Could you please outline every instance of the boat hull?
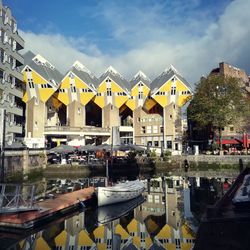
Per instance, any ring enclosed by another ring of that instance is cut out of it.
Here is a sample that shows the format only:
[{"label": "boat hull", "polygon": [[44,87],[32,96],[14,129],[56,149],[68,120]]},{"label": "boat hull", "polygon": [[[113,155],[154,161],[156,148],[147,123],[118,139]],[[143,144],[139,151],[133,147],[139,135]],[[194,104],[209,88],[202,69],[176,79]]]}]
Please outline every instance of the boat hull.
[{"label": "boat hull", "polygon": [[139,181],[128,181],[128,182],[115,185],[116,186],[106,187],[99,187],[97,188],[97,192],[98,206],[103,206],[116,203],[123,202],[133,199],[141,195],[145,188],[143,183]]}]

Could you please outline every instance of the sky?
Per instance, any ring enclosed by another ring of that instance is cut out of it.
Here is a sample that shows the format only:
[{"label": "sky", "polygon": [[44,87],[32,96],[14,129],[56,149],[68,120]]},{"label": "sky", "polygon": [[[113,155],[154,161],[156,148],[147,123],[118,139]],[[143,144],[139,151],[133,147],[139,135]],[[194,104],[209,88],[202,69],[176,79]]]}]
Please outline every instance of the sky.
[{"label": "sky", "polygon": [[222,61],[226,62],[243,69],[250,75],[250,0],[105,0],[45,0],[41,1],[23,0],[3,0],[4,5],[9,6],[18,24],[19,33],[25,41],[25,51],[30,50],[34,53],[39,53],[52,63],[56,68],[64,74],[77,59],[98,77],[111,65],[126,78],[130,80],[140,69],[152,80],[172,65],[178,70],[180,74],[194,86],[199,80],[201,76],[205,76]]}]

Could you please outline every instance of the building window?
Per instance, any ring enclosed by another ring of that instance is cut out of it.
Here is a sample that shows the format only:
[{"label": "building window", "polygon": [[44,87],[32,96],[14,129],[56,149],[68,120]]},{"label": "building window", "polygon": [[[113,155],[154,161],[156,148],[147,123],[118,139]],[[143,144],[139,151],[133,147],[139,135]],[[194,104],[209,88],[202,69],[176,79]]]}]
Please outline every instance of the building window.
[{"label": "building window", "polygon": [[32,79],[28,79],[28,82],[29,88],[34,88],[34,84]]},{"label": "building window", "polygon": [[171,95],[176,95],[176,87],[171,87]]},{"label": "building window", "polygon": [[230,131],[233,132],[234,131],[234,127],[230,127]]},{"label": "building window", "polygon": [[158,127],[159,126],[155,125],[153,127],[153,133],[158,133]]},{"label": "building window", "polygon": [[112,96],[111,88],[107,88],[107,96]]},{"label": "building window", "polygon": [[0,68],[0,79],[1,81],[4,77],[4,70],[3,72]]},{"label": "building window", "polygon": [[71,84],[71,91],[72,93],[76,93],[76,87]]},{"label": "building window", "polygon": [[165,92],[161,91],[159,91],[155,94],[158,95],[165,95]]},{"label": "building window", "polygon": [[101,96],[101,93],[97,93],[96,96]]},{"label": "building window", "polygon": [[152,126],[147,126],[146,128],[147,130],[147,134],[151,134],[152,132]]},{"label": "building window", "polygon": [[107,78],[106,81],[107,82],[111,82],[111,79]]},{"label": "building window", "polygon": [[158,141],[154,141],[154,146],[157,147],[159,146],[159,142]]},{"label": "building window", "polygon": [[32,72],[32,70],[28,67],[26,67],[25,71],[28,72]]},{"label": "building window", "polygon": [[146,133],[146,129],[145,126],[142,126],[141,129],[142,134],[145,134]]},{"label": "building window", "polygon": [[143,99],[143,92],[139,91],[138,98],[139,99]]},{"label": "building window", "polygon": [[172,149],[172,141],[167,141],[167,147],[168,149]]},{"label": "building window", "polygon": [[177,143],[175,143],[175,150],[179,150],[179,144]]}]

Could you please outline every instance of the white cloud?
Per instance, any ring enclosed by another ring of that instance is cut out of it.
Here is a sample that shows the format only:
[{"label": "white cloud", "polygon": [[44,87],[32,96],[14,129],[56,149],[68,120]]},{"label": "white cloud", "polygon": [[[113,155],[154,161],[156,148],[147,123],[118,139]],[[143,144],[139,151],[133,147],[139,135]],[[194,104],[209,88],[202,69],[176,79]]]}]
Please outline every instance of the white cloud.
[{"label": "white cloud", "polygon": [[[208,74],[211,69],[218,66],[218,62],[225,61],[243,69],[250,73],[250,62],[247,57],[250,53],[250,46],[249,42],[250,38],[250,17],[249,13],[250,5],[250,1],[242,0],[238,0],[230,3],[216,22],[207,21],[203,20],[200,24],[198,19],[188,19],[186,23],[179,25],[176,31],[171,27],[155,20],[159,9],[155,8],[155,12],[151,12],[149,19],[142,13],[136,12],[142,19],[135,28],[132,24],[126,27],[126,21],[121,17],[115,20],[116,24],[112,26],[114,38],[125,43],[129,49],[117,55],[111,54],[101,51],[96,44],[92,44],[85,37],[73,37],[67,38],[59,34],[35,34],[31,32],[22,31],[21,33],[26,43],[25,45],[26,49],[43,55],[50,61],[64,74],[75,60],[79,60],[93,72],[98,76],[111,64],[122,74],[129,79],[140,69],[144,71],[152,80],[155,77],[171,64],[174,65],[185,78],[192,83],[197,82],[201,75]],[[110,8],[108,14],[108,17],[112,11]],[[197,32],[190,32],[196,28]],[[185,25],[189,26],[185,29]]]}]

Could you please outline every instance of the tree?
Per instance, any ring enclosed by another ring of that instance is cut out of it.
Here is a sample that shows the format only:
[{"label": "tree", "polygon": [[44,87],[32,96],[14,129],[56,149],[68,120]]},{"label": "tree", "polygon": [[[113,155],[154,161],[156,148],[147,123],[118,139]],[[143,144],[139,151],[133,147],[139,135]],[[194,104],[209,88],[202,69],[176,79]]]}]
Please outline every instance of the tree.
[{"label": "tree", "polygon": [[216,75],[212,75],[207,78],[202,78],[200,82],[196,88],[196,92],[193,97],[187,110],[189,119],[195,121],[202,129],[209,126],[215,130],[218,130],[219,134],[219,141],[220,149],[222,149],[221,136],[223,128],[231,124],[236,124],[244,121],[246,114],[249,114],[250,105],[249,104],[249,99],[239,79],[228,77]]}]

